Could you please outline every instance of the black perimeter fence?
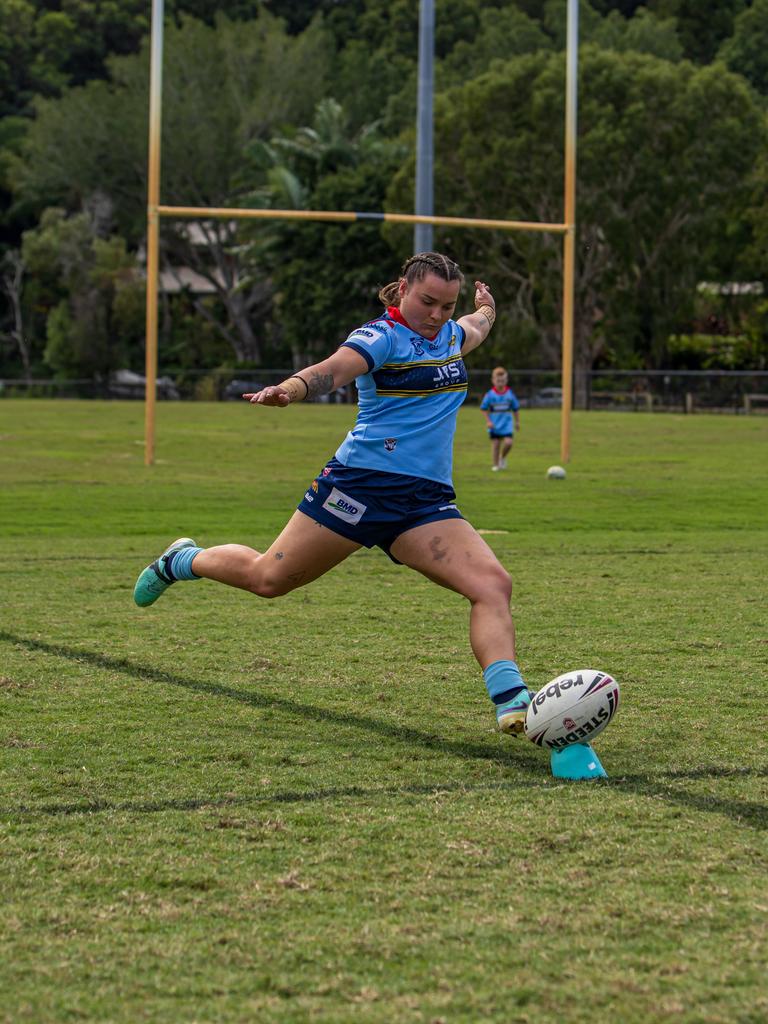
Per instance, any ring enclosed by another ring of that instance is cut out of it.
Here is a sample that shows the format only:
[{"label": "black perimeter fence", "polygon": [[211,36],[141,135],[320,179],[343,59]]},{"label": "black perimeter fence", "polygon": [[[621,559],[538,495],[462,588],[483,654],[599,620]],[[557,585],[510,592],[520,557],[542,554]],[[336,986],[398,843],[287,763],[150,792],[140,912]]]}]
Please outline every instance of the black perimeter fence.
[{"label": "black perimeter fence", "polygon": [[[768,414],[768,371],[600,370],[586,373],[581,391],[574,395],[574,408],[603,409],[645,412]],[[278,383],[295,371],[284,368],[238,372],[196,371],[167,369],[158,375],[157,396],[159,400],[242,401],[241,394]],[[33,398],[140,400],[145,396],[144,377],[129,371],[119,371],[106,380],[42,380],[0,379],[0,399]],[[562,400],[559,371],[535,370],[509,370],[509,383],[524,408],[560,408]],[[469,371],[469,403],[478,403],[490,386],[490,369]],[[314,400],[323,403],[356,402],[356,390],[353,385]]]}]

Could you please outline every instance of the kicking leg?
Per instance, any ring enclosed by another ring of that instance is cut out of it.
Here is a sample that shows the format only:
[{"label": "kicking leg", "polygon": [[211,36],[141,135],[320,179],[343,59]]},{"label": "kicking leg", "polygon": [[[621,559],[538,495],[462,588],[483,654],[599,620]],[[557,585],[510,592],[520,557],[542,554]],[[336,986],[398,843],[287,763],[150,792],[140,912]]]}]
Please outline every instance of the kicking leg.
[{"label": "kicking leg", "polygon": [[243,545],[227,544],[202,550],[193,560],[192,567],[195,574],[269,598],[283,595],[316,579],[342,561],[361,546],[323,526],[301,512],[297,511],[267,551],[262,554]]},{"label": "kicking leg", "polygon": [[188,537],[176,542],[161,556],[143,571],[136,584],[133,597],[140,606],[150,605],[177,579],[207,578],[268,598],[281,596],[318,578],[358,549],[361,545],[338,535],[297,510],[268,551],[261,553],[244,545],[228,544],[200,550]]}]

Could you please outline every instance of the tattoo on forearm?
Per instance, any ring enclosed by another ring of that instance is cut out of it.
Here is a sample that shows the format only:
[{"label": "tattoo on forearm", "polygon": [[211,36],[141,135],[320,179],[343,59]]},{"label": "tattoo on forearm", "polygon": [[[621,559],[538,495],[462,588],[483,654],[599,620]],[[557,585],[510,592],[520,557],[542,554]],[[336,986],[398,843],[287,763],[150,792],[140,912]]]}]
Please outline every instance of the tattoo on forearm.
[{"label": "tattoo on forearm", "polygon": [[309,380],[304,382],[307,383],[307,398],[312,398],[321,395],[329,393],[333,390],[333,374],[322,374],[317,372],[313,372]]}]

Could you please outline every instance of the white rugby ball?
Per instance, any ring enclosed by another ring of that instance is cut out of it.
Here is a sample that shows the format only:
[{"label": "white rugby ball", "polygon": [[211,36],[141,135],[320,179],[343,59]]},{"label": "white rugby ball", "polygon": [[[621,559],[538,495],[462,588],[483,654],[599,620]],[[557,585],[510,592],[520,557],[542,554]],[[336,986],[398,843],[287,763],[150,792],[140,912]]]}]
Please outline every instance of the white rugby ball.
[{"label": "white rugby ball", "polygon": [[546,748],[557,750],[578,742],[590,741],[607,726],[615,714],[619,704],[619,686],[615,679],[604,672],[592,669],[579,669],[560,675],[539,690],[532,698],[524,723],[525,734],[533,743]]},{"label": "white rugby ball", "polygon": [[566,472],[564,468],[555,464],[547,469],[547,478],[552,479],[566,479]]}]

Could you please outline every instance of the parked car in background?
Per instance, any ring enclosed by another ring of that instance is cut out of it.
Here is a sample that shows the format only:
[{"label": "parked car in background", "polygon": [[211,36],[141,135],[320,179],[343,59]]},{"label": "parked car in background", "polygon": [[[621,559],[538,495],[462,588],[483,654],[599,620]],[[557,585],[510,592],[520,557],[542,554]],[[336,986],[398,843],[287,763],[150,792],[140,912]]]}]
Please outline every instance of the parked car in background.
[{"label": "parked car in background", "polygon": [[[144,399],[146,391],[146,378],[142,375],[127,369],[122,369],[114,372],[109,378],[108,389],[109,397],[116,398]],[[161,376],[156,378],[156,394],[159,399],[180,400],[180,394],[172,378],[168,376]]]},{"label": "parked car in background", "polygon": [[545,387],[534,393],[528,401],[527,405],[530,407],[561,407],[562,403],[562,388],[558,387]]}]

